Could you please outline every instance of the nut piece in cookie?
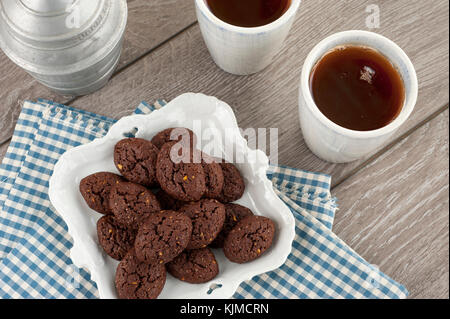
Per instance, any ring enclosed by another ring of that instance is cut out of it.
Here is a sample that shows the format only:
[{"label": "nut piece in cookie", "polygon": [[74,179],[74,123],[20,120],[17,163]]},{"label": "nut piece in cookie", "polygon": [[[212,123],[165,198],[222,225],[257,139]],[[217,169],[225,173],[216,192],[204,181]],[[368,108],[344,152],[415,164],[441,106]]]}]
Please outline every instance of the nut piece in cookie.
[{"label": "nut piece in cookie", "polygon": [[[176,142],[171,142],[163,145],[157,157],[156,172],[157,179],[162,189],[169,195],[174,198],[186,202],[200,200],[206,191],[206,186],[205,173],[201,164],[202,163],[193,163],[191,155],[187,161],[183,160],[184,154],[184,148]],[[187,154],[191,153],[188,147]],[[177,158],[179,155],[180,159]]]},{"label": "nut piece in cookie", "polygon": [[122,260],[129,250],[134,247],[134,242],[136,234],[136,230],[131,229],[120,224],[116,222],[116,218],[112,215],[107,215],[100,218],[97,223],[97,232],[99,243],[107,254],[113,258],[117,260]]},{"label": "nut piece in cookie", "polygon": [[225,204],[225,208],[226,214],[225,222],[222,230],[217,237],[210,246],[214,248],[223,248],[225,239],[236,224],[244,218],[253,215],[252,211],[246,207],[237,204],[231,203],[227,203],[229,204]]},{"label": "nut piece in cookie", "polygon": [[152,138],[151,142],[159,149],[165,144],[169,142],[176,141],[178,142],[183,141],[188,145],[194,146],[196,143],[196,137],[192,130],[185,128],[178,127],[176,128],[169,128],[162,131],[158,133]]},{"label": "nut piece in cookie", "polygon": [[223,203],[227,203],[235,201],[239,199],[243,196],[245,189],[245,183],[243,178],[236,166],[230,163],[220,163],[223,172],[224,180],[224,185],[221,194],[216,198]]},{"label": "nut piece in cookie", "polygon": [[156,178],[156,160],[159,149],[149,141],[138,138],[128,138],[120,141],[115,145],[114,152],[114,163],[119,171],[128,181],[140,184],[149,187],[154,185],[157,183]]},{"label": "nut piece in cookie", "polygon": [[206,182],[206,191],[204,197],[211,198],[215,199],[219,197],[223,189],[224,183],[224,176],[220,164],[214,160],[214,158],[202,152],[202,166],[204,170],[205,174]]},{"label": "nut piece in cookie", "polygon": [[216,200],[210,199],[203,199],[197,202],[193,202],[185,205],[179,211],[187,216],[191,219],[193,227],[191,239],[186,249],[197,249],[206,247],[215,239],[222,229],[225,221],[225,206]]},{"label": "nut piece in cookie", "polygon": [[108,172],[100,172],[88,176],[82,179],[79,186],[80,191],[84,199],[89,207],[94,210],[102,214],[111,214],[111,210],[109,204],[109,200],[111,188],[116,184],[124,180],[121,176]]},{"label": "nut piece in cookie", "polygon": [[226,238],[224,244],[224,255],[231,261],[237,263],[245,263],[253,260],[261,256],[272,244],[275,232],[275,225],[273,221],[268,218],[260,216],[249,216],[240,221],[231,231]]},{"label": "nut piece in cookie", "polygon": [[219,272],[219,266],[211,249],[207,248],[201,248],[203,249],[190,250],[186,250],[178,256],[172,261],[166,265],[167,271],[173,276],[183,281],[194,284],[205,283],[215,278]]},{"label": "nut piece in cookie", "polygon": [[116,271],[115,282],[116,290],[120,299],[156,299],[162,291],[166,281],[166,270],[164,264],[150,264],[142,262],[138,260],[133,249],[132,248],[119,264]]},{"label": "nut piece in cookie", "polygon": [[142,219],[153,213],[160,211],[160,205],[154,194],[149,190],[143,186],[129,182],[121,182],[112,187],[110,195],[110,206],[112,211],[116,218],[117,222],[131,228],[136,228]]},{"label": "nut piece in cookie", "polygon": [[192,229],[192,222],[187,216],[181,213],[173,211],[162,211],[151,215],[140,225],[135,242],[135,246],[136,256],[143,262],[154,264],[164,264],[172,260],[182,252],[186,247],[191,237]]}]

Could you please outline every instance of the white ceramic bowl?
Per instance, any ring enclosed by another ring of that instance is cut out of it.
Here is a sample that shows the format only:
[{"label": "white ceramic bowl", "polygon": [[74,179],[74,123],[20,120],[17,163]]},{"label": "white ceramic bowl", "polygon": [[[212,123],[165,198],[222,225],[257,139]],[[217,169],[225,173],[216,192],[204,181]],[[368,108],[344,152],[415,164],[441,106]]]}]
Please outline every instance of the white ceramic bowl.
[{"label": "white ceramic bowl", "polygon": [[[107,171],[118,173],[113,163],[113,147],[128,132],[137,130],[136,137],[150,139],[158,132],[165,128],[177,126],[191,128],[200,137],[199,133],[193,126],[194,121],[201,120],[202,128],[212,128],[223,134],[229,128],[228,141],[233,141],[236,151],[245,158],[254,157],[259,159],[257,163],[236,164],[245,178],[246,189],[243,197],[237,202],[250,208],[255,214],[266,216],[274,220],[277,226],[273,246],[257,260],[241,265],[228,261],[221,250],[214,250],[220,269],[219,275],[212,282],[196,285],[182,282],[168,275],[166,284],[160,298],[198,299],[215,298],[228,298],[232,296],[241,282],[259,274],[278,268],[284,263],[291,251],[292,242],[295,235],[295,221],[288,207],[275,195],[271,182],[267,179],[268,157],[262,152],[249,149],[246,141],[241,135],[232,109],[226,104],[213,97],[190,93],[179,96],[164,107],[147,115],[135,115],[123,118],[112,127],[107,135],[88,144],[71,149],[62,156],[56,165],[50,183],[49,195],[52,203],[68,225],[69,233],[73,238],[74,245],[70,252],[72,260],[77,267],[86,267],[90,272],[92,278],[97,284],[101,298],[116,298],[114,278],[118,262],[106,255],[97,242],[96,223],[101,216],[86,205],[79,191],[79,183],[81,179],[90,174],[101,171]],[[208,292],[212,284],[222,284],[221,288],[215,289],[210,295]]]},{"label": "white ceramic bowl", "polygon": [[289,8],[280,18],[273,22],[263,26],[250,28],[237,26],[226,23],[215,16],[208,7],[205,0],[195,0],[197,17],[202,34],[206,44],[213,59],[220,68],[227,72],[238,75],[247,75],[261,71],[271,63],[274,57],[280,50],[290,30],[302,0],[292,0]]},{"label": "white ceramic bowl", "polygon": [[[392,41],[381,35],[372,32],[355,30],[351,30],[334,34],[323,40],[313,48],[304,62],[301,76],[299,94],[299,115],[304,138],[311,151],[321,158],[330,162],[341,163],[353,161],[361,158],[374,151],[386,142],[389,138],[408,118],[412,112],[417,101],[418,89],[418,81],[414,66],[404,51]],[[405,87],[405,100],[402,110],[395,120],[380,129],[369,131],[357,131],[344,128],[332,122],[320,111],[314,102],[310,89],[310,77],[311,71],[321,57],[329,51],[338,46],[351,44],[367,46],[375,49],[388,58],[398,70],[403,80]]]}]

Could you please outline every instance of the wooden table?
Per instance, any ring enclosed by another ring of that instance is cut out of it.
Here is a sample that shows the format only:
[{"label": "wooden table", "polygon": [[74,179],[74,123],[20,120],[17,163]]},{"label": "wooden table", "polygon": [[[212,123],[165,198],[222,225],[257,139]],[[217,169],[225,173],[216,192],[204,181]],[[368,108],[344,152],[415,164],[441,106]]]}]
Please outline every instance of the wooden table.
[{"label": "wooden table", "polygon": [[[91,95],[78,98],[57,96],[10,62],[0,51],[0,160],[6,151],[22,102],[26,99],[36,100],[41,97],[117,118],[131,113],[142,99],[151,102],[159,98],[169,100],[185,92],[201,92],[218,97],[232,106],[242,128],[279,127],[279,163],[297,168],[331,174],[333,178],[332,194],[340,200],[333,231],[370,262],[409,289],[411,298],[449,298],[449,109],[449,5],[447,0],[377,0],[346,0],[342,1],[320,0],[304,0],[294,25],[282,51],[269,68],[255,75],[240,77],[224,73],[213,62],[202,39],[196,19],[193,0],[129,0],[129,17],[124,50],[118,70],[105,88]],[[315,157],[305,145],[300,129],[297,113],[297,93],[301,68],[306,55],[318,41],[335,32],[353,29],[366,29],[367,6],[374,3],[380,7],[381,24],[379,29],[371,30],[382,34],[398,43],[410,57],[416,68],[420,87],[418,103],[411,117],[389,142],[375,153],[359,161],[343,165],[330,164]]]}]

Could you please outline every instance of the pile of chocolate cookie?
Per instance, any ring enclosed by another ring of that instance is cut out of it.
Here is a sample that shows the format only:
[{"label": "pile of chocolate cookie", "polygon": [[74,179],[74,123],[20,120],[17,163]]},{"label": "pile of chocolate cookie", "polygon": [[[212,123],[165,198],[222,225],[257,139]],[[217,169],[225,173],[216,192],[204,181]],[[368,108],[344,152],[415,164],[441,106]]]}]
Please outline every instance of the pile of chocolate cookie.
[{"label": "pile of chocolate cookie", "polygon": [[[194,148],[196,136],[191,130],[183,128],[169,128],[159,133],[150,141],[139,138],[127,138],[116,143],[114,151],[114,162],[121,176],[108,172],[99,172],[86,177],[80,181],[80,192],[90,208],[104,215],[97,222],[98,242],[107,254],[120,262],[116,272],[115,285],[119,297],[129,299],[154,299],[161,293],[166,281],[166,271],[179,280],[195,284],[208,282],[218,275],[219,267],[213,252],[210,248],[222,248],[226,257],[232,262],[243,263],[251,261],[259,257],[272,245],[276,225],[268,218],[254,215],[251,210],[233,202],[241,198],[244,194],[245,182],[235,165],[213,158]],[[184,155],[174,161],[174,155]]]}]

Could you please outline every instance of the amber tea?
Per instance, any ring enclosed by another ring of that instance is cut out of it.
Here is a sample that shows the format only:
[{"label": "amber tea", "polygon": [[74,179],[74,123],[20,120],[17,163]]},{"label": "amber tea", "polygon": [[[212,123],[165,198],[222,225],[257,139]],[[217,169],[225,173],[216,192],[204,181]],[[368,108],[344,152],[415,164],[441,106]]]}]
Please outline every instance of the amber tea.
[{"label": "amber tea", "polygon": [[288,10],[292,0],[212,0],[205,0],[212,13],[221,20],[232,25],[243,27],[259,27],[273,22],[279,18]]},{"label": "amber tea", "polygon": [[360,46],[343,46],[334,49],[322,57],[312,70],[310,78],[310,88],[316,105],[325,116],[333,122],[345,128],[360,131],[367,131],[381,128],[392,122],[401,112],[405,98],[405,90],[403,80],[394,65],[382,54],[371,48]]}]

